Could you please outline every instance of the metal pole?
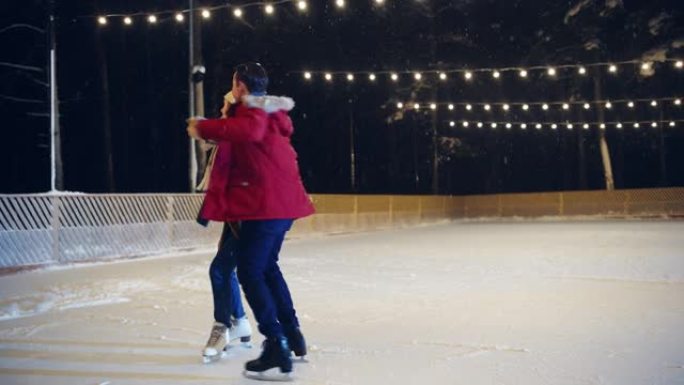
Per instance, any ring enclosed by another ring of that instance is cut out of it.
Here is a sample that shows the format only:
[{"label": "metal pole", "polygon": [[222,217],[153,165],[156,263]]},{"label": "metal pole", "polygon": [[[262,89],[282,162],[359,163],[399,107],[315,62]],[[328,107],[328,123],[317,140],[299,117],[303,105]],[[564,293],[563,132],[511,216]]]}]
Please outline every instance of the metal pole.
[{"label": "metal pole", "polygon": [[[195,13],[194,0],[189,0],[189,80],[189,115],[192,117],[196,116],[195,97],[195,88],[191,74],[192,70],[195,65],[195,57],[194,53],[195,47]],[[190,189],[191,193],[195,191],[197,170],[196,150],[195,139],[190,138],[189,145],[189,158],[190,168],[189,173]]]},{"label": "metal pole", "polygon": [[56,45],[55,16],[54,11],[55,9],[54,0],[51,0],[49,4],[49,33],[48,37],[49,41],[49,67],[50,101],[50,131],[51,149],[50,160],[51,170],[50,191],[54,191],[63,190],[63,176],[61,156],[61,138],[59,124],[58,98],[56,72]]},{"label": "metal pole", "polygon": [[355,157],[356,159],[355,148],[354,127],[353,108],[352,99],[347,100],[349,104],[350,124],[349,128],[350,138],[350,168],[351,188],[352,192],[356,192],[356,164]]}]

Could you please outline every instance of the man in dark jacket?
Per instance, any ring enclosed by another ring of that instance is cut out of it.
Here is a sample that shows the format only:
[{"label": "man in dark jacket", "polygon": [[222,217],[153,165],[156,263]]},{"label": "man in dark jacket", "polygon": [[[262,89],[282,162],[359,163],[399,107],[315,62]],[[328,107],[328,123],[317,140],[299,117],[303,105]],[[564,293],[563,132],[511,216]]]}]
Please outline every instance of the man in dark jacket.
[{"label": "man in dark jacket", "polygon": [[307,353],[289,290],[278,266],[279,253],[286,233],[291,227],[294,220],[313,214],[314,208],[303,186],[297,163],[297,155],[289,142],[294,129],[287,112],[295,106],[291,98],[266,96],[268,77],[262,66],[255,62],[237,66],[233,79],[233,95],[238,102],[234,116],[223,119],[202,120],[190,119],[187,131],[190,137],[231,143],[227,175],[218,162],[212,171],[208,190],[200,216],[205,219],[227,222],[241,221],[237,253],[238,276],[247,300],[254,313],[260,331],[266,338],[262,353],[258,359],[247,362],[245,366],[246,375],[261,378],[267,370],[274,368],[287,375],[292,371],[291,350],[299,357]]}]

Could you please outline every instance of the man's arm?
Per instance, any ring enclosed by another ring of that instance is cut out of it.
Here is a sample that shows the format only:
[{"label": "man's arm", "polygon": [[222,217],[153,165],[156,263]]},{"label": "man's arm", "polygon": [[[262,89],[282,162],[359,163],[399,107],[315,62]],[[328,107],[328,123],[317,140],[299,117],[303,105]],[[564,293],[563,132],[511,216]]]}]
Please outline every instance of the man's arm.
[{"label": "man's arm", "polygon": [[262,140],[267,130],[268,116],[264,110],[253,108],[248,108],[238,116],[221,119],[208,119],[204,120],[188,119],[188,132],[189,136],[218,141],[245,142],[257,142]]}]

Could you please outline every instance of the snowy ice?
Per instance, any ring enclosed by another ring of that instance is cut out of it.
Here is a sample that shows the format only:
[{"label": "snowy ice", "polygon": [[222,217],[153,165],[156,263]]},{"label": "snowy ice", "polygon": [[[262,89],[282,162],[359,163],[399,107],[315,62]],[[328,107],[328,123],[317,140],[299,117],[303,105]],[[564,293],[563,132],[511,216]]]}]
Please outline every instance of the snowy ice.
[{"label": "snowy ice", "polygon": [[[684,384],[684,221],[587,221],[583,222],[519,221],[515,222],[458,222],[408,229],[293,239],[286,241],[281,259],[309,346],[308,363],[295,363],[295,384],[465,384],[559,384]],[[255,335],[252,349],[235,344],[218,364],[202,365],[201,352],[211,326],[211,298],[208,271],[211,253],[198,253],[21,273],[0,277],[0,384],[108,385],[149,384],[255,384],[241,376],[243,363],[259,354],[260,337]]]}]

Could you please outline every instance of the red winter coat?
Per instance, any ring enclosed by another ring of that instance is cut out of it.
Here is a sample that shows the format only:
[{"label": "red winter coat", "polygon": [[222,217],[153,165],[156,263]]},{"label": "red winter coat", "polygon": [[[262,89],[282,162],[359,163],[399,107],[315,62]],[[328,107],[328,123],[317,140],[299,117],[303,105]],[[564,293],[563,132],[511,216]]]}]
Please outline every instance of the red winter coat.
[{"label": "red winter coat", "polygon": [[235,113],[232,118],[203,120],[198,123],[198,132],[202,138],[219,142],[216,156],[204,202],[200,214],[201,219],[225,222],[244,220],[283,219],[296,219],[314,214],[314,209],[302,183],[297,162],[297,154],[289,142],[294,129],[287,112],[294,107],[294,102],[290,98],[267,96],[247,96],[235,108]]}]

